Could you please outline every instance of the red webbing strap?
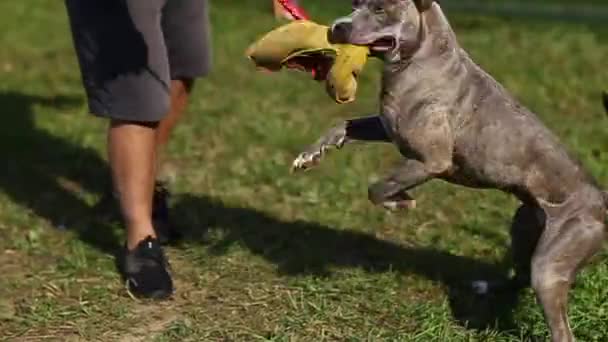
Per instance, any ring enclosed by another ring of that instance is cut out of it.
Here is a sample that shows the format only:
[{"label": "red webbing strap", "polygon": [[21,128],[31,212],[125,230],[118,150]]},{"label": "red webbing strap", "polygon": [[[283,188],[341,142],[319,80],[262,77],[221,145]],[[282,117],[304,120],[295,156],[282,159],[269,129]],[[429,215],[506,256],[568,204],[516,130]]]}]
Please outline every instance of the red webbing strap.
[{"label": "red webbing strap", "polygon": [[296,20],[308,20],[309,18],[308,14],[300,7],[296,5],[291,1],[293,0],[277,0],[278,3]]}]

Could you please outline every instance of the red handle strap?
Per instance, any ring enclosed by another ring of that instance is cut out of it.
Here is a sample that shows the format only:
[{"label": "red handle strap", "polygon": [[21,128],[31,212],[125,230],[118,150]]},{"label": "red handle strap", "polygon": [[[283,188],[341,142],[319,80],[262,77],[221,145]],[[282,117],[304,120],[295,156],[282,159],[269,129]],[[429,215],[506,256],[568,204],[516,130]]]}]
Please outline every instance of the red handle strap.
[{"label": "red handle strap", "polygon": [[[329,68],[326,63],[310,64],[305,60],[299,61],[292,61],[292,63],[288,63],[286,67],[298,69],[303,69],[311,73],[314,79],[319,81],[324,80],[326,76]],[[299,6],[293,3],[293,0],[276,0],[278,4],[282,6],[285,11],[295,20],[309,20],[309,15]]]},{"label": "red handle strap", "polygon": [[300,7],[293,3],[292,0],[277,0],[278,3],[296,20],[308,20],[309,18],[308,14]]}]

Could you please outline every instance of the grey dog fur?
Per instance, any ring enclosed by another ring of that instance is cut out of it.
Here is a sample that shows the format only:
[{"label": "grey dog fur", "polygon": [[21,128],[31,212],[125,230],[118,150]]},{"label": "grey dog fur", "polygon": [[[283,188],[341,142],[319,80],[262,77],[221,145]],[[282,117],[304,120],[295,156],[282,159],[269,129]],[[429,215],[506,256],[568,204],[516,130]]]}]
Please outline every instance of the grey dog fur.
[{"label": "grey dog fur", "polygon": [[[370,46],[385,62],[383,75],[379,114],[345,121],[331,130],[298,156],[293,165],[294,170],[306,169],[317,164],[329,148],[340,148],[351,141],[392,142],[404,157],[403,161],[383,179],[369,187],[369,197],[372,202],[390,209],[411,208],[415,202],[406,192],[435,178],[473,188],[497,189],[514,195],[523,203],[514,216],[511,231],[516,276],[513,281],[522,286],[532,285],[542,309],[553,342],[574,341],[567,314],[568,293],[579,270],[602,248],[607,232],[608,195],[537,116],[523,106],[491,76],[479,67],[459,45],[454,32],[439,5],[434,1],[394,0],[361,0],[353,2],[354,11],[351,15],[335,21],[330,34],[332,41]],[[392,47],[380,51],[376,44],[383,39],[393,43]],[[608,111],[608,95],[604,103]]]}]

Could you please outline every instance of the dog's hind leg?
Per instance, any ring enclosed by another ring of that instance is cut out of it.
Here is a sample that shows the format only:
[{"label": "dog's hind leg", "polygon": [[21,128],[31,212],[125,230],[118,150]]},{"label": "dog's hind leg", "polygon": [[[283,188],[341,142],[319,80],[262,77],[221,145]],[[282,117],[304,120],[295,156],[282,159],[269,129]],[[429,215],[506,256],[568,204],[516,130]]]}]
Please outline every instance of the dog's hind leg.
[{"label": "dog's hind leg", "polygon": [[515,273],[514,277],[508,280],[488,281],[490,280],[477,280],[472,282],[471,285],[474,292],[480,295],[484,295],[491,292],[517,291],[530,286],[531,274],[531,261],[541,236],[544,230],[546,218],[543,209],[535,204],[523,204],[517,210],[513,218],[510,231],[511,239],[511,252]]},{"label": "dog's hind leg", "polygon": [[294,171],[299,170],[306,170],[318,164],[325,153],[328,149],[333,148],[341,149],[345,144],[355,141],[376,142],[390,142],[391,140],[386,132],[379,116],[366,117],[347,120],[329,130],[327,133],[317,140],[317,142],[309,147],[294,160],[292,168]]},{"label": "dog's hind leg", "polygon": [[599,217],[592,212],[582,213],[578,212],[577,216],[564,220],[548,216],[546,228],[542,235],[532,260],[531,270],[532,280],[532,286],[543,309],[546,322],[548,324],[553,342],[570,342],[575,340],[570,327],[567,313],[568,293],[578,271],[601,247],[606,234],[605,225]]}]

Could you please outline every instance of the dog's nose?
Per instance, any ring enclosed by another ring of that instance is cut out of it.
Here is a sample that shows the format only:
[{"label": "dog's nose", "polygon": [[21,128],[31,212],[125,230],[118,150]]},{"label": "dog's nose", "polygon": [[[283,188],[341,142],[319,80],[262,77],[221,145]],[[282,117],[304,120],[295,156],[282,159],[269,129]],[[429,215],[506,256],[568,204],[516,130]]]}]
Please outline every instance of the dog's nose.
[{"label": "dog's nose", "polygon": [[345,18],[341,18],[335,21],[331,27],[330,31],[329,38],[330,43],[337,44],[343,44],[348,43],[352,29],[352,20],[347,17]]}]

